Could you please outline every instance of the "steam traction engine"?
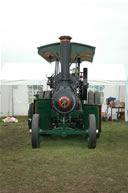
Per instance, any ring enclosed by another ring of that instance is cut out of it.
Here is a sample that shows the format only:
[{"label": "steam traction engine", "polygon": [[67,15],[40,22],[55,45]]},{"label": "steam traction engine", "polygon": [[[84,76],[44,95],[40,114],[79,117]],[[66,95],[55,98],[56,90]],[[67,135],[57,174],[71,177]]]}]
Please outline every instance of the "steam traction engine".
[{"label": "steam traction engine", "polygon": [[[100,121],[101,106],[99,101],[99,97],[98,93],[87,93],[88,84],[87,79],[87,68],[83,68],[83,72],[80,72],[80,66],[81,62],[85,61],[92,62],[95,51],[95,47],[77,43],[71,43],[70,40],[73,39],[69,36],[60,36],[60,43],[56,43],[43,46],[38,48],[38,54],[42,56],[43,58],[49,62],[55,62],[55,73],[50,77],[48,77],[48,81],[47,83],[50,87],[50,91],[44,91],[37,94],[34,103],[30,104],[28,114],[28,119],[29,129],[32,134],[32,148],[40,148],[40,136],[50,135],[52,134],[64,136],[71,135],[87,135],[88,139],[88,148],[96,148],[96,137],[99,137],[101,130],[101,119]],[[94,101],[92,102],[89,105],[89,101]]]}]

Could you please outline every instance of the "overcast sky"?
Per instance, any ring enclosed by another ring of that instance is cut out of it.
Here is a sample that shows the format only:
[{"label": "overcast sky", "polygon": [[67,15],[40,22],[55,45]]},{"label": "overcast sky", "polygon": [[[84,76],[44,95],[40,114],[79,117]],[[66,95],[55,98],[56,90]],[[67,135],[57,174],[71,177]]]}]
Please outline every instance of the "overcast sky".
[{"label": "overcast sky", "polygon": [[1,36],[0,34],[1,42],[0,44],[1,48],[1,72],[0,79],[6,79],[10,80],[15,79],[42,79],[53,72],[53,65],[49,64],[37,54],[37,47],[50,43],[59,42],[58,37],[62,35],[69,35],[73,37],[72,41],[91,45],[96,47],[96,51],[93,64],[89,64],[83,63],[82,66],[89,66],[89,79],[93,80],[97,79],[106,80],[110,79],[115,80],[126,80],[126,73],[128,62],[128,0],[53,0],[2,0],[0,7],[0,12],[2,20],[1,25]]}]

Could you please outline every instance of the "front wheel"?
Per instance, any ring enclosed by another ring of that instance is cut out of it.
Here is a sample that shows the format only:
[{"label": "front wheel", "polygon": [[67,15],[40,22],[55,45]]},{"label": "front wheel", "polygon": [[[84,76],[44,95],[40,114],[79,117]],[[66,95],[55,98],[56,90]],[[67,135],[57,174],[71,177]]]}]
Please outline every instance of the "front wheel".
[{"label": "front wheel", "polygon": [[39,114],[34,114],[32,118],[32,148],[39,148],[40,146],[40,141],[39,126]]},{"label": "front wheel", "polygon": [[89,117],[89,129],[88,144],[88,148],[92,149],[96,147],[96,119],[94,114],[90,114]]}]

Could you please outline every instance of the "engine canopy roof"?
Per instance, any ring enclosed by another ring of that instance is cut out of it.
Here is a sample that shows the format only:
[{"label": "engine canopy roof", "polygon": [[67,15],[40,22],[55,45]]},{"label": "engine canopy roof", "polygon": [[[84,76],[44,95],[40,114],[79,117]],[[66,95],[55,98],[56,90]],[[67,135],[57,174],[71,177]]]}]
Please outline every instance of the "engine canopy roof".
[{"label": "engine canopy roof", "polygon": [[[78,43],[75,43],[71,42],[70,45],[70,63],[76,63],[78,62],[78,58],[80,59],[80,63],[84,61],[92,62],[93,61],[94,53],[95,55],[95,50],[96,48],[92,46],[87,45]],[[38,54],[43,57],[46,61],[51,62],[49,63],[56,61],[56,59],[57,57],[60,61],[61,56],[60,55],[60,43],[55,43],[47,45],[39,47],[38,48]]]}]

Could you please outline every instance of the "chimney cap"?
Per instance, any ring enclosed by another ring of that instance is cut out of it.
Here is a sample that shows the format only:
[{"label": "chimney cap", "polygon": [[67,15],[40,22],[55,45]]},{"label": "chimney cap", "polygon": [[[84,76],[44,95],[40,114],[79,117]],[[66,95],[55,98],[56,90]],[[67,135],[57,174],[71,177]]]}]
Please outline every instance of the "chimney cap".
[{"label": "chimney cap", "polygon": [[72,38],[73,37],[67,36],[61,36],[58,38],[62,41],[70,41]]}]

